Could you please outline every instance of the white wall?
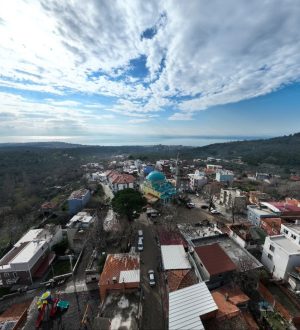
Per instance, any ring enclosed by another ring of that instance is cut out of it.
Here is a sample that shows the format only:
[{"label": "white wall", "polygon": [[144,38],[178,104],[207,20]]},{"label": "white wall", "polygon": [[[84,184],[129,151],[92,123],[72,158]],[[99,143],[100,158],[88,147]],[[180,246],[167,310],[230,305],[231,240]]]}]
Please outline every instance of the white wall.
[{"label": "white wall", "polygon": [[[294,254],[290,255],[283,249],[277,244],[270,239],[270,237],[266,237],[262,255],[262,262],[267,269],[272,273],[275,278],[279,279],[283,279],[287,280],[288,276],[288,272],[289,272],[296,266],[300,266],[300,254],[296,255]],[[270,250],[270,245],[274,246],[275,250],[273,251]],[[268,259],[268,254],[272,255],[272,260]]]},{"label": "white wall", "polygon": [[[299,245],[300,245],[300,235],[291,228],[288,227],[283,224],[281,226],[281,234],[282,234],[295,243]],[[294,237],[291,236],[294,235]]]}]

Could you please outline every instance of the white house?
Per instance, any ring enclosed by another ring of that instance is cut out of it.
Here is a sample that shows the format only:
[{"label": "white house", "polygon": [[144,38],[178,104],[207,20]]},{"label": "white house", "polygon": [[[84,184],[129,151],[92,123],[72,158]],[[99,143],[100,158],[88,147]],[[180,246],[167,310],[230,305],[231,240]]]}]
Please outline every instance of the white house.
[{"label": "white house", "polygon": [[116,171],[109,171],[105,174],[107,175],[107,180],[111,189],[113,192],[117,192],[124,189],[130,188],[134,189],[135,188],[135,184],[136,178],[132,175],[128,174],[120,173]]},{"label": "white house", "polygon": [[229,183],[233,182],[234,178],[234,173],[232,171],[226,170],[218,170],[216,173],[216,178],[215,176],[216,181],[223,183]]},{"label": "white house", "polygon": [[274,277],[287,280],[290,272],[292,272],[294,268],[300,266],[300,221],[297,219],[295,224],[291,224],[287,223],[281,225],[281,235],[266,237],[262,257],[262,261],[267,268],[272,272]]},{"label": "white house", "polygon": [[207,182],[207,177],[206,177],[204,172],[200,172],[199,170],[196,170],[195,173],[191,174],[188,174],[189,180],[190,180],[189,185],[190,185],[190,189],[194,191],[203,187]]}]

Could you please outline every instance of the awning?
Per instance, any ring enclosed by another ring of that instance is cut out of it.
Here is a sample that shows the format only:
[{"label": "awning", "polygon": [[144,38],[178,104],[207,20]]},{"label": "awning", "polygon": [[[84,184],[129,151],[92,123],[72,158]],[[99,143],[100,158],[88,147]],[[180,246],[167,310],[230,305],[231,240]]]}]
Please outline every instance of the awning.
[{"label": "awning", "polygon": [[150,194],[146,194],[145,197],[146,198],[148,203],[155,203],[158,199],[158,198]]}]

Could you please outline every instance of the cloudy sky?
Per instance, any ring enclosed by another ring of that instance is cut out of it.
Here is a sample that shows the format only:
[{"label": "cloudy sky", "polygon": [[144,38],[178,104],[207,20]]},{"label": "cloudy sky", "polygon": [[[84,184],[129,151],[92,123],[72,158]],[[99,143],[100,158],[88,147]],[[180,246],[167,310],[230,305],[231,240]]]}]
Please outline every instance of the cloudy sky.
[{"label": "cloudy sky", "polygon": [[148,136],[273,136],[300,131],[300,32],[300,0],[210,0],[165,1],[105,0],[74,1],[52,0],[0,0],[0,142],[36,140],[57,140],[77,142],[100,141],[108,136],[122,139],[121,144],[125,141],[124,136],[136,136],[139,144]]}]

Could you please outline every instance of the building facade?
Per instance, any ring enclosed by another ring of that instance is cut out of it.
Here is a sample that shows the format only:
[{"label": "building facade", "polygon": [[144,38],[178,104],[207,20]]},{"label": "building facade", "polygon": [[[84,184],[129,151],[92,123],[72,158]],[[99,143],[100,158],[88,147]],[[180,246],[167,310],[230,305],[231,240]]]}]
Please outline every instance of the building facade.
[{"label": "building facade", "polygon": [[91,195],[89,190],[87,189],[81,189],[73,192],[72,193],[68,199],[68,208],[69,214],[75,214],[84,208],[87,203],[89,202]]}]

